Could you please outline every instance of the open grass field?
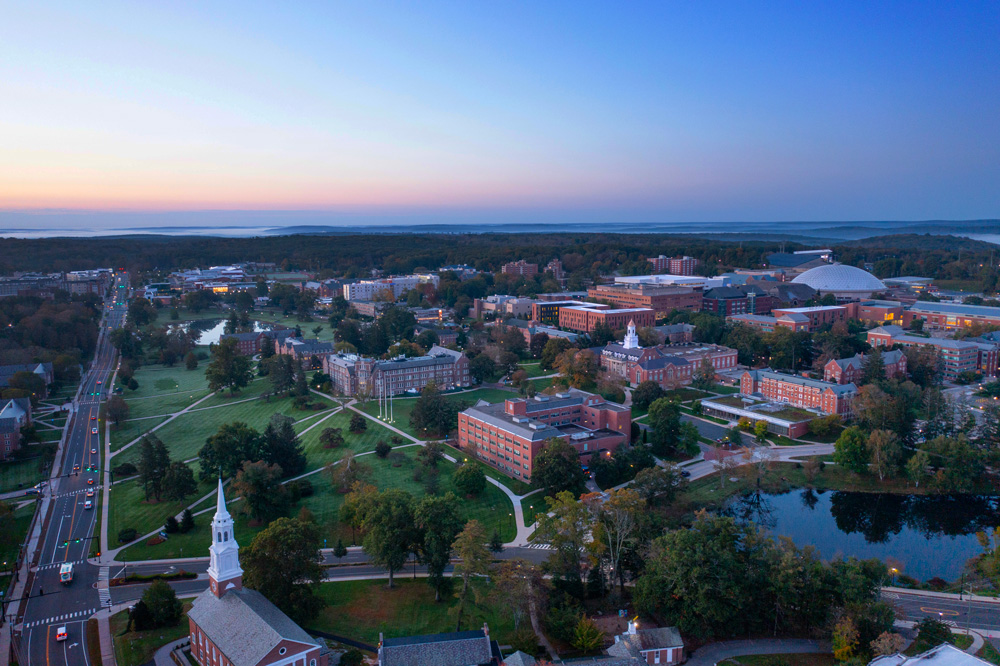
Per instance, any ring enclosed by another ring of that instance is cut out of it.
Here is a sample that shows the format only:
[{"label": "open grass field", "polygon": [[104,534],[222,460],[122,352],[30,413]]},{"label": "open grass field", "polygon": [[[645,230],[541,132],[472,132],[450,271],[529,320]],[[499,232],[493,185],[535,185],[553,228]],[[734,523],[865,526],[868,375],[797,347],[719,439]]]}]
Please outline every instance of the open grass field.
[{"label": "open grass field", "polygon": [[8,571],[16,560],[19,550],[27,535],[37,503],[31,503],[14,510],[14,526],[9,539],[0,544],[0,570]]},{"label": "open grass field", "polygon": [[[380,459],[375,456],[365,456],[359,460],[370,469],[367,480],[381,490],[393,488],[408,491],[415,499],[426,495],[426,488],[422,482],[415,480],[414,475],[420,465],[415,456],[420,447],[410,446],[395,452],[385,459]],[[460,512],[466,520],[477,519],[484,525],[488,533],[498,530],[505,542],[514,538],[516,531],[512,505],[504,493],[489,483],[479,498],[460,498]],[[312,510],[331,548],[339,537],[349,546],[352,542],[351,528],[339,524],[338,514],[345,497],[332,487],[324,472],[310,477],[316,491],[314,495],[303,500],[302,504]],[[438,465],[438,490],[440,494],[454,491],[451,479],[457,466],[447,461],[441,461]]]},{"label": "open grass field", "polygon": [[[469,391],[447,394],[446,397],[449,402],[460,403],[471,406],[481,399],[489,402],[499,402],[511,397],[517,397],[516,393],[499,389],[482,388]],[[397,398],[393,400],[393,425],[416,438],[420,437],[410,425],[410,415],[418,396]],[[373,416],[379,416],[379,405],[376,400],[358,406],[358,408]]]},{"label": "open grass field", "polygon": [[524,370],[527,374],[529,378],[535,378],[552,373],[552,371],[542,370],[539,362],[527,362],[519,364],[519,368]]},{"label": "open grass field", "polygon": [[[195,557],[207,557],[211,539],[210,524],[214,511],[195,516],[195,527],[185,534],[179,533],[171,534],[167,540],[157,545],[148,545],[145,540],[140,540],[117,555],[118,561],[129,562],[166,558]],[[238,510],[239,502],[228,507],[234,519],[234,533],[239,544],[248,545],[252,539],[264,526],[250,526],[246,516]],[[117,533],[109,534],[110,543],[117,547]]]},{"label": "open grass field", "polygon": [[[353,542],[350,527],[339,522],[339,511],[345,496],[335,490],[324,471],[307,477],[314,486],[314,494],[289,508],[288,515],[295,516],[302,507],[307,507],[313,514],[328,548],[333,547],[339,538],[349,545]],[[407,491],[417,499],[426,493],[425,485],[414,479],[414,472],[420,466],[415,457],[418,447],[410,445],[382,460],[370,454],[360,459],[368,469],[366,480],[381,490],[397,488]],[[123,561],[131,561],[205,555],[211,538],[209,528],[212,514],[211,510],[195,517],[196,527],[187,534],[172,534],[166,542],[152,546],[140,541],[117,556]],[[466,520],[475,518],[484,524],[488,533],[499,530],[502,539],[506,542],[515,536],[516,530],[511,503],[500,489],[488,484],[483,494],[476,498],[461,500],[460,511]],[[264,526],[251,526],[240,508],[240,502],[231,502],[231,495],[227,492],[230,502],[229,509],[234,518],[236,539],[246,546]],[[453,490],[451,479],[457,466],[442,460],[438,466],[439,472],[438,489],[441,494]],[[199,505],[195,510],[212,509],[214,499],[209,499]],[[157,525],[153,516],[145,519],[152,525],[146,532],[153,530]],[[118,532],[112,529],[110,536],[113,542]],[[141,487],[136,491],[138,500],[142,499]],[[197,497],[193,494],[188,501],[193,501]],[[170,511],[165,511],[163,520]]]},{"label": "open grass field", "polygon": [[[117,536],[122,529],[133,528],[141,536],[163,526],[164,522],[169,516],[178,514],[187,506],[200,497],[212,491],[214,487],[213,482],[200,482],[197,491],[183,501],[170,501],[164,500],[157,502],[152,498],[147,503],[141,482],[136,480],[113,484],[110,495],[109,530],[109,540],[111,544],[117,544]],[[196,463],[191,465],[197,479],[198,468]]]},{"label": "open grass field", "polygon": [[684,402],[711,397],[711,394],[692,388],[678,388],[676,389],[672,389],[665,392],[665,397],[679,401]]},{"label": "open grass field", "polygon": [[9,492],[22,489],[26,489],[36,484],[44,478],[44,470],[47,465],[47,459],[41,455],[37,457],[0,463],[0,492]]},{"label": "open grass field", "polygon": [[[164,416],[156,418],[128,421],[121,424],[117,429],[113,427],[110,432],[110,442],[112,451],[116,451],[144,434],[164,421],[169,417]],[[118,464],[123,461],[115,459],[113,464]]]},{"label": "open grass field", "polygon": [[[171,627],[163,627],[151,630],[126,632],[128,621],[128,610],[113,615],[110,619],[110,628],[113,639],[116,662],[119,666],[139,666],[152,662],[154,654],[159,647],[186,636],[189,630],[189,624],[184,614],[176,626]],[[183,608],[185,615],[191,606],[191,602],[185,602]]]},{"label": "open grass field", "polygon": [[126,389],[123,395],[130,404],[134,400],[153,398],[176,392],[187,392],[208,389],[203,367],[193,370],[187,370],[181,362],[171,367],[160,365],[146,365],[139,368],[134,374],[138,387],[135,391]]},{"label": "open grass field", "polygon": [[717,384],[712,387],[711,391],[714,393],[726,395],[739,393],[741,387],[737,386],[730,386]]},{"label": "open grass field", "polygon": [[[393,590],[387,589],[385,580],[346,581],[319,585],[319,595],[328,603],[305,628],[327,632],[376,645],[381,632],[387,638],[455,631],[455,621],[448,610],[458,602],[453,596],[447,596],[439,603],[434,602],[434,592],[424,579],[406,580],[399,577]],[[486,607],[474,609],[463,620],[462,631],[482,627],[484,622],[488,623],[492,637],[504,644],[508,643],[514,633],[511,618],[502,614],[499,604],[487,603]]]},{"label": "open grass field", "polygon": [[[281,413],[297,420],[313,415],[312,411],[297,410],[292,406],[293,398],[254,399],[243,402],[241,397],[231,398],[231,404],[210,409],[199,409],[185,413],[156,431],[156,435],[166,444],[172,460],[188,460],[197,456],[208,437],[216,433],[222,425],[234,422],[243,422],[259,430],[263,430],[272,414]],[[137,444],[113,459],[115,465],[138,460],[139,450]],[[139,431],[139,435],[154,424],[156,420],[148,420],[149,425]],[[328,402],[316,397],[318,401],[330,406]]]},{"label": "open grass field", "polygon": [[[356,434],[349,431],[350,420],[354,412],[347,410],[327,418],[300,438],[308,461],[307,469],[311,470],[339,460],[349,451],[356,454],[374,450],[379,440],[392,444],[392,438],[396,434],[375,422],[368,420],[365,432]],[[324,448],[320,441],[321,434],[325,428],[340,428],[345,441],[343,446],[331,449]],[[316,420],[312,420],[307,423],[311,426]],[[404,437],[404,443],[410,443]]]}]

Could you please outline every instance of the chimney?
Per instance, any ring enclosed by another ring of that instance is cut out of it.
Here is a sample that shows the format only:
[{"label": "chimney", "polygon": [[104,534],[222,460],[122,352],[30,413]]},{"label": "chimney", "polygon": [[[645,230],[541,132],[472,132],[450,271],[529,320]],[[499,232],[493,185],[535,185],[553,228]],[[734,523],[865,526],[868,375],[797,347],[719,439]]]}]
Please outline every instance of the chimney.
[{"label": "chimney", "polygon": [[489,630],[488,625],[485,621],[483,627],[484,635],[488,638],[489,636]]},{"label": "chimney", "polygon": [[636,634],[637,625],[635,619],[633,619],[628,622],[628,634],[632,635]]}]

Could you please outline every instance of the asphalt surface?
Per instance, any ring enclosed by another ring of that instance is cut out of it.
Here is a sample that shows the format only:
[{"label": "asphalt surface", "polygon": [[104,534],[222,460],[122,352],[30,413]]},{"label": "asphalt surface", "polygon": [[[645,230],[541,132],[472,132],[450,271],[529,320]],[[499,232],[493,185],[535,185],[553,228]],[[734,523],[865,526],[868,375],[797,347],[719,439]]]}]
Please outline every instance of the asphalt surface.
[{"label": "asphalt surface", "polygon": [[934,617],[954,627],[962,629],[1000,630],[1000,604],[988,602],[972,601],[965,599],[922,596],[916,593],[906,593],[895,591],[884,591],[882,598],[896,607],[897,620],[907,620],[916,622],[926,617]]},{"label": "asphalt surface", "polygon": [[[159,563],[135,563],[113,568],[110,573],[112,578],[135,575],[149,575],[159,573],[173,573],[181,571],[198,574],[200,578],[170,582],[178,596],[194,596],[208,587],[207,573],[209,558],[199,558]],[[388,577],[386,570],[368,563],[368,556],[359,549],[352,549],[341,559],[336,558],[328,551],[324,551],[324,564],[328,566],[326,573],[326,580],[337,580]],[[508,547],[495,556],[498,560],[519,558],[538,564],[548,559],[550,549],[538,547]],[[111,599],[115,605],[138,600],[148,585],[144,583],[111,587]],[[414,572],[419,576],[426,574],[426,566],[415,564],[412,558],[395,576],[400,579],[413,576]],[[446,575],[453,572],[453,564],[446,567]]]},{"label": "asphalt surface", "polygon": [[[100,403],[110,389],[108,382],[116,357],[107,335],[107,327],[116,328],[124,321],[126,288],[119,290],[116,283],[115,294],[122,301],[106,311],[102,326],[106,327],[94,360],[82,381],[83,388],[69,422],[66,441],[54,468],[60,476],[51,479],[45,491],[50,497],[49,514],[43,523],[43,531],[38,550],[40,554],[21,623],[20,648],[31,665],[89,664],[85,641],[85,621],[102,606],[97,588],[99,567],[86,563],[92,541],[98,530],[96,503],[100,495],[98,488],[105,480],[101,458],[103,423],[98,420]],[[73,581],[66,585],[59,583],[60,566],[67,561],[74,564]],[[56,642],[56,629],[66,626],[68,637],[65,641]],[[87,510],[84,504],[90,498],[95,508]],[[94,497],[86,498],[87,489],[94,490]],[[127,284],[127,277],[120,277],[121,284]],[[77,463],[80,467],[79,473],[72,472]],[[95,426],[100,434],[92,434]]]}]

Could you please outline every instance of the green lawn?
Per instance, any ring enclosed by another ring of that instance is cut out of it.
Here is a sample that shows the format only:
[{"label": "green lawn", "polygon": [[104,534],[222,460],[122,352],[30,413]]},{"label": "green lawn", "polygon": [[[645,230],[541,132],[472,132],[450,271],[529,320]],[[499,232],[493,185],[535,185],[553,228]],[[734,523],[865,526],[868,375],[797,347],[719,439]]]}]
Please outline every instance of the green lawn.
[{"label": "green lawn", "polygon": [[740,392],[740,386],[730,386],[717,384],[712,387],[711,391],[715,393],[722,394],[735,394]]},{"label": "green lawn", "polygon": [[[289,508],[289,515],[296,515],[302,506],[306,507],[313,513],[328,547],[333,547],[339,537],[349,546],[352,541],[351,529],[339,522],[339,511],[345,496],[335,490],[324,471],[307,477],[314,487],[314,494]],[[123,561],[130,561],[204,555],[210,543],[210,524],[212,511],[195,517],[196,527],[187,534],[172,534],[166,542],[151,546],[141,542],[126,549],[117,557]],[[414,456],[418,448],[412,445],[385,459],[380,459],[373,455],[367,455],[359,459],[370,469],[366,480],[380,489],[400,488],[419,498],[425,494],[425,486],[413,478],[419,464]],[[460,509],[465,520],[475,518],[484,524],[489,534],[498,529],[504,542],[513,539],[517,531],[510,502],[500,489],[488,484],[483,494],[477,498],[461,500]],[[245,516],[240,510],[240,503],[236,502],[228,506],[234,518],[236,537],[241,544],[247,545],[264,526],[250,526]],[[439,493],[452,491],[451,477],[457,466],[442,460],[439,464]],[[206,501],[197,508],[211,508],[211,501]],[[147,520],[153,525],[148,532],[157,526],[151,516]],[[117,530],[112,530],[110,535],[113,540],[117,535]],[[141,487],[136,498],[142,500]],[[193,501],[196,496],[192,495],[188,502]]]},{"label": "green lawn", "polygon": [[[319,585],[319,594],[328,604],[305,628],[332,633],[377,646],[380,633],[386,638],[455,631],[455,620],[449,611],[458,601],[449,594],[439,603],[434,602],[434,592],[424,579],[410,580],[399,577],[393,590],[387,589],[385,580],[346,581]],[[476,608],[466,615],[461,628],[467,630],[481,627],[485,621],[491,630],[491,638],[495,638],[502,644],[508,643],[514,633],[511,618],[501,612],[500,605],[487,602],[485,609]]]},{"label": "green lawn", "polygon": [[547,504],[544,497],[544,493],[538,493],[526,498],[520,500],[524,518],[525,525],[530,528],[536,519],[536,515],[545,511]]},{"label": "green lawn", "polygon": [[[281,413],[298,420],[312,415],[312,412],[295,409],[292,405],[293,398],[273,398],[268,401],[256,399],[211,409],[200,409],[183,414],[161,428],[154,433],[166,444],[172,460],[186,460],[196,457],[208,437],[216,433],[222,425],[240,421],[262,431],[273,413]],[[125,452],[114,458],[112,464],[117,465],[127,461],[135,463],[138,459],[139,450],[137,444]],[[140,434],[156,423],[156,419],[143,422],[150,424],[137,432]],[[327,401],[317,398],[317,401],[329,406]],[[231,401],[239,401],[239,396]]]},{"label": "green lawn", "polygon": [[[965,634],[951,633],[948,642],[960,649],[964,650],[972,644],[973,640],[971,636]],[[915,656],[936,646],[933,644],[924,642],[917,639],[903,653],[909,656]]]},{"label": "green lawn", "polygon": [[[500,402],[508,398],[518,397],[516,393],[499,389],[482,388],[459,393],[446,394],[446,398],[450,402],[464,403],[468,406],[473,406],[478,400],[484,400],[491,403]],[[414,437],[420,437],[410,425],[410,416],[417,397],[407,397],[393,399],[393,425]],[[379,413],[379,403],[373,400],[358,407],[363,411],[377,417]]]},{"label": "green lawn", "polygon": [[[128,421],[121,424],[118,428],[112,427],[110,433],[110,442],[112,451],[116,451],[141,436],[145,433],[167,420],[167,416],[157,418]],[[119,464],[123,460],[115,460],[113,464]]]},{"label": "green lawn", "polygon": [[45,478],[45,472],[48,462],[44,455],[32,458],[0,463],[0,492],[10,492],[16,490],[29,488]]},{"label": "green lawn", "polygon": [[665,397],[676,400],[680,402],[685,402],[712,397],[711,394],[692,388],[678,388],[669,390],[664,393]]},{"label": "green lawn", "polygon": [[34,502],[14,510],[14,525],[9,538],[0,544],[0,566],[3,571],[9,570],[16,559],[21,546],[24,541],[37,505]]},{"label": "green lawn", "polygon": [[[211,482],[200,482],[197,491],[183,501],[170,501],[164,500],[157,502],[152,498],[147,503],[141,483],[137,480],[113,484],[110,495],[109,530],[108,534],[110,545],[118,546],[117,537],[121,529],[134,528],[140,536],[161,527],[169,516],[177,514],[198,498],[210,492],[215,485]],[[197,478],[198,468],[197,464],[191,464]]]},{"label": "green lawn", "polygon": [[139,368],[133,375],[139,387],[134,391],[126,389],[123,395],[130,403],[135,400],[147,398],[154,398],[168,393],[207,390],[207,382],[204,371],[203,362],[196,370],[187,370],[182,362],[171,367],[160,365],[146,365]]},{"label": "green lawn", "polygon": [[983,646],[976,655],[977,656],[989,662],[1000,666],[1000,653],[990,642],[985,642]]},{"label": "green lawn", "polygon": [[189,624],[185,615],[191,606],[191,602],[186,602],[183,607],[184,613],[176,626],[159,628],[151,630],[126,632],[128,621],[128,611],[122,611],[110,617],[110,627],[113,640],[116,663],[120,666],[139,666],[152,662],[154,653],[162,646],[186,636],[189,631]]},{"label": "green lawn", "polygon": [[[301,437],[303,448],[308,460],[308,470],[314,469],[339,460],[349,451],[355,454],[374,450],[376,444],[381,440],[391,444],[393,435],[399,437],[393,432],[373,421],[367,420],[367,427],[362,433],[356,434],[349,431],[350,420],[354,412],[345,410],[328,418]],[[340,428],[345,441],[344,446],[326,450],[320,442],[320,436],[325,428]],[[405,445],[410,443],[410,441],[400,437]],[[307,425],[311,425],[316,421],[310,420]]]},{"label": "green lawn", "polygon": [[[396,488],[407,491],[417,499],[426,493],[425,485],[413,478],[420,465],[415,457],[420,448],[413,446],[404,448],[384,460],[372,455],[359,458],[370,470],[367,480],[381,490]],[[485,526],[488,534],[498,529],[504,542],[512,540],[516,534],[516,526],[511,503],[503,492],[491,484],[487,484],[486,489],[478,498],[460,500],[461,512],[466,520],[477,519]],[[314,514],[323,531],[329,547],[333,547],[337,538],[342,538],[345,544],[350,544],[353,539],[350,528],[339,523],[338,513],[345,497],[332,487],[325,473],[320,473],[309,477],[316,491],[314,495],[302,501]],[[439,474],[438,493],[455,492],[450,479],[458,466],[442,460],[438,465]]]},{"label": "green lawn", "polygon": [[549,374],[552,374],[553,371],[547,370],[541,370],[539,362],[534,362],[532,363],[523,363],[519,364],[519,368],[524,370],[529,378],[534,378]]},{"label": "green lawn", "polygon": [[145,417],[169,415],[182,410],[209,394],[207,387],[202,389],[194,389],[182,392],[168,392],[162,395],[136,399],[128,399],[129,413],[127,422]]},{"label": "green lawn", "polygon": [[40,441],[45,443],[58,442],[61,438],[63,431],[59,430],[39,429],[37,432]]}]

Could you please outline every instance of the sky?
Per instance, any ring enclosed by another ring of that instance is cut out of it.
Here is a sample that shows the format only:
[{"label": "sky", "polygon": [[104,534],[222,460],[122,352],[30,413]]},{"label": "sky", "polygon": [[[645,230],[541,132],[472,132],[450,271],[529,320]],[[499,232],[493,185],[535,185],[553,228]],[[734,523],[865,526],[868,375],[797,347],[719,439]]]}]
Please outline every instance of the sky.
[{"label": "sky", "polygon": [[3,2],[0,26],[0,225],[41,226],[83,211],[89,219],[156,221],[173,212],[196,224],[254,214],[303,213],[354,223],[502,220],[507,213],[519,221],[586,220],[689,222],[705,221],[979,219],[1000,217],[1000,2],[554,2],[241,2],[227,3]]}]

